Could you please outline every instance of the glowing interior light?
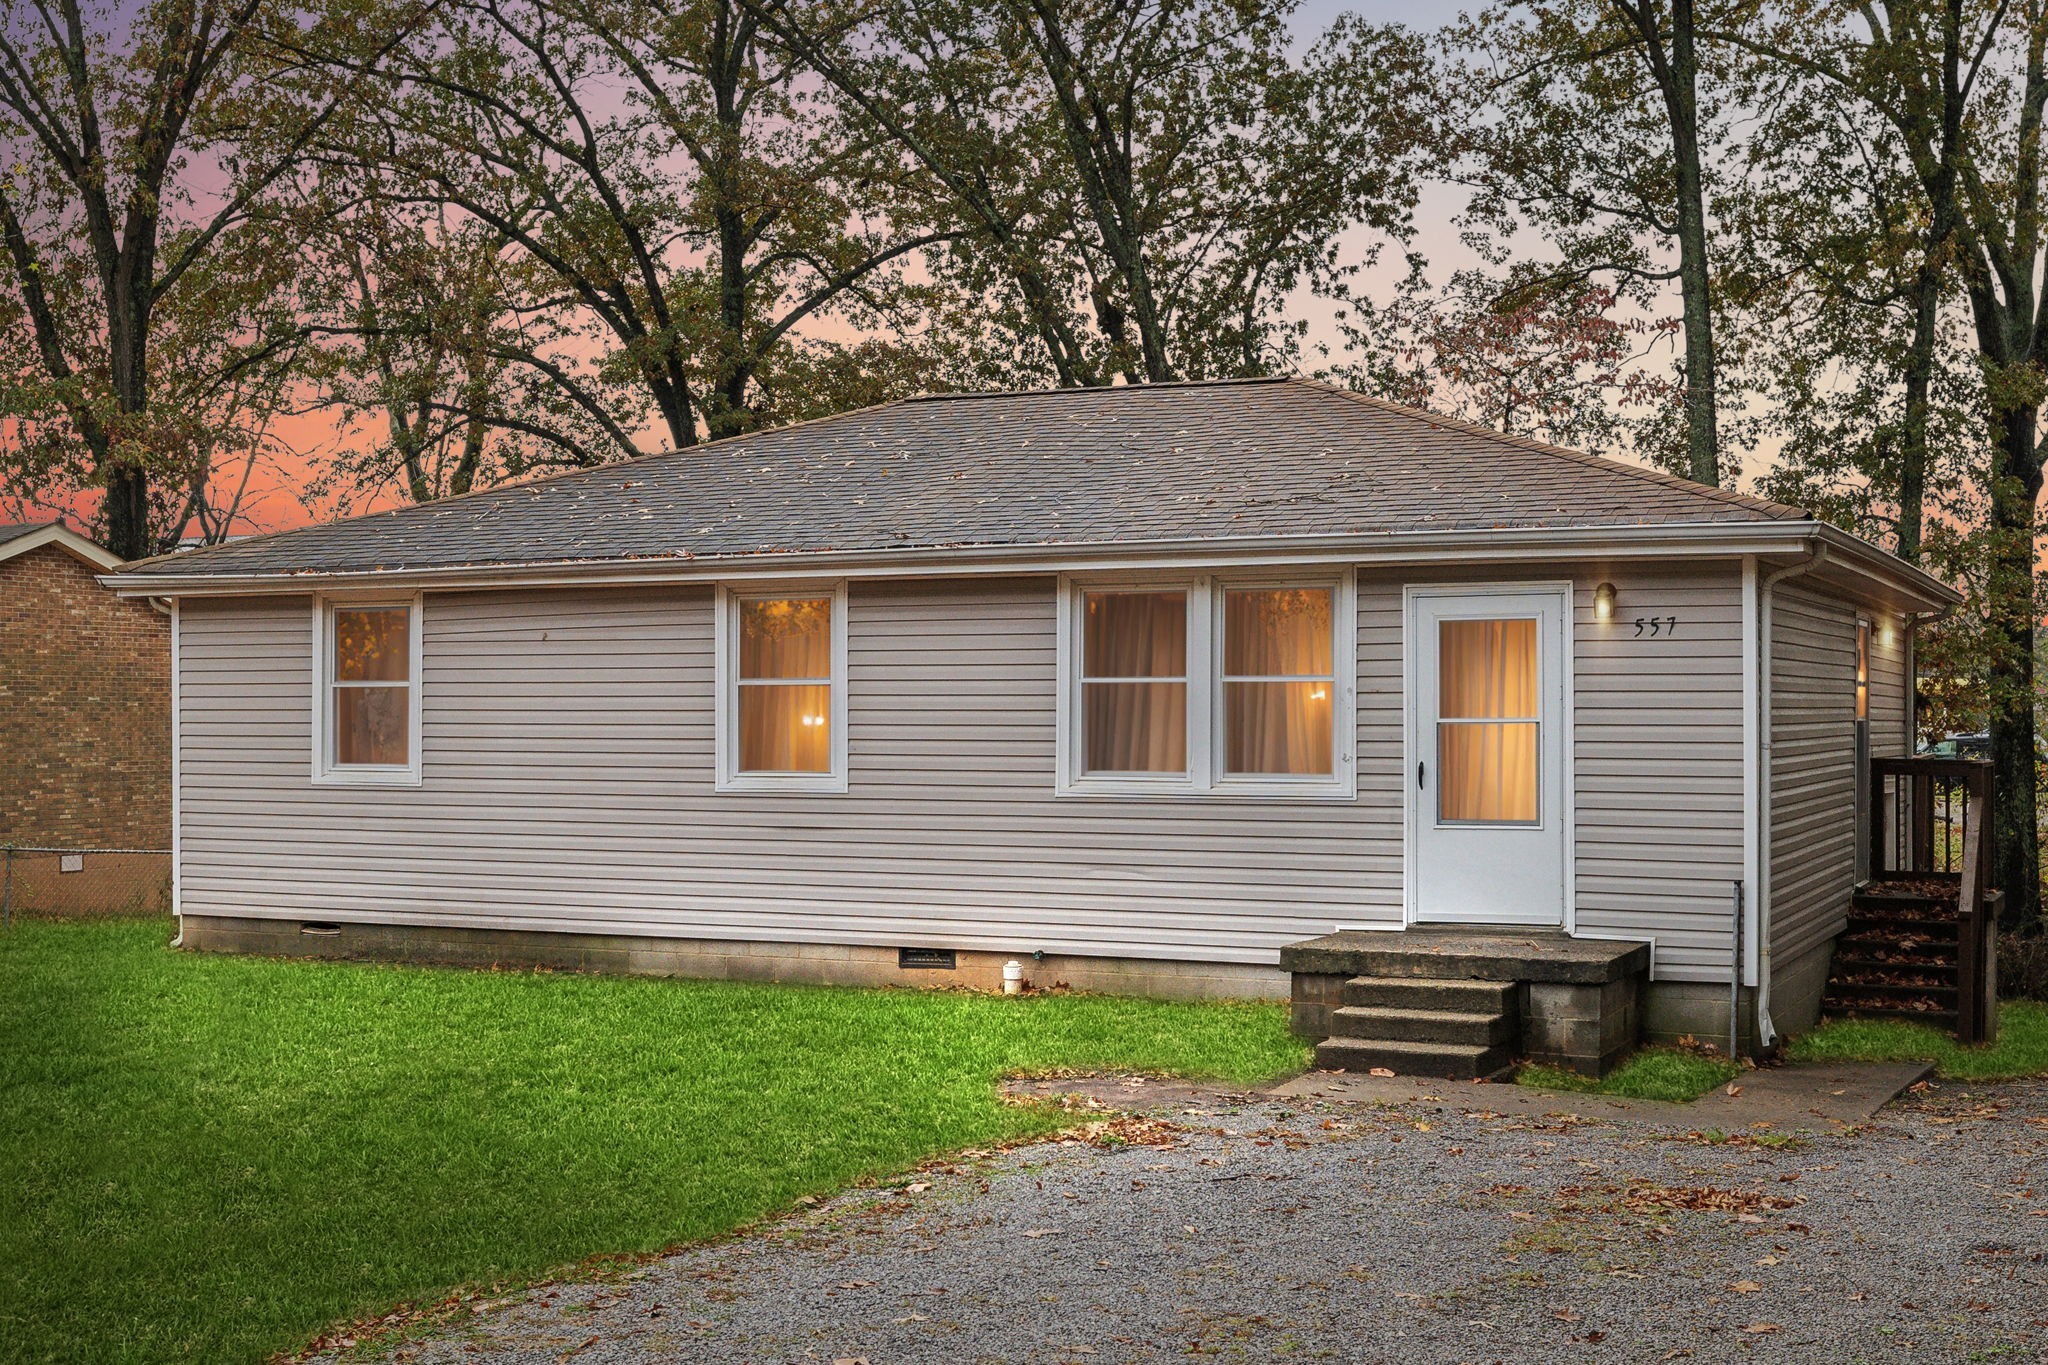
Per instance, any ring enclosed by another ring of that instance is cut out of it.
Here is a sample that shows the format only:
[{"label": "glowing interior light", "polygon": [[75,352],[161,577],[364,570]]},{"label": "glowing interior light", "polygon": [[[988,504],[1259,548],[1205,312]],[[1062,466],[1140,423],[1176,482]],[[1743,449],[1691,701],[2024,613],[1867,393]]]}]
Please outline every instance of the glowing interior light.
[{"label": "glowing interior light", "polygon": [[814,727],[823,723],[823,717],[813,714],[805,714],[802,718],[801,723],[807,727]]},{"label": "glowing interior light", "polygon": [[1325,700],[1327,695],[1326,690],[1322,688],[1316,688],[1310,694],[1310,699],[1317,701]]}]

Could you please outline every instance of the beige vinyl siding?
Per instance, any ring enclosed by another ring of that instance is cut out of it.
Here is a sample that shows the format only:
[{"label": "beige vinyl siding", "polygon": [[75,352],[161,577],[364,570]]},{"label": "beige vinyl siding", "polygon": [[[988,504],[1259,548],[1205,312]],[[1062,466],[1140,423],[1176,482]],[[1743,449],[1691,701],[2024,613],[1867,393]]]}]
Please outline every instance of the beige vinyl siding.
[{"label": "beige vinyl siding", "polygon": [[1857,621],[1870,622],[1868,723],[1873,757],[1905,757],[1912,749],[1907,720],[1911,686],[1904,623],[1896,614],[1857,604],[1829,586],[1789,580],[1772,590],[1770,865],[1771,931],[1773,959],[1786,963],[1833,938],[1843,929],[1856,870],[1855,659]]},{"label": "beige vinyl siding", "polygon": [[849,793],[713,792],[712,595],[700,589],[429,595],[424,606],[424,775],[419,789],[320,788],[309,784],[310,631],[307,600],[187,603],[183,630],[185,730],[185,907],[188,912],[656,933],[743,939],[1132,954],[1194,960],[1272,962],[1281,944],[1328,930],[1370,895],[1366,803],[1253,800],[1054,799],[1054,582],[1039,577],[968,585],[854,586],[849,614]]},{"label": "beige vinyl siding", "polygon": [[1361,575],[1357,587],[1359,620],[1357,630],[1358,679],[1356,705],[1360,860],[1366,886],[1346,924],[1400,926],[1405,918],[1404,877],[1407,797],[1410,789],[1406,744],[1406,706],[1404,672],[1405,626],[1403,581],[1396,576]]},{"label": "beige vinyl siding", "polygon": [[[1656,942],[1655,976],[1661,980],[1727,980],[1731,949],[1732,884],[1743,877],[1743,722],[1741,577],[1737,564],[1726,562],[1667,566],[1595,565],[1573,574],[1573,635],[1576,933],[1605,938]],[[1359,581],[1359,800],[1371,813],[1367,860],[1372,882],[1363,922],[1401,923],[1405,805],[1408,786],[1404,739],[1402,574],[1367,574]],[[1430,574],[1430,583],[1556,582],[1559,575],[1497,569]],[[1616,620],[1603,624],[1594,618],[1593,591],[1603,581],[1617,585]],[[1633,621],[1677,616],[1677,631],[1636,635]]]},{"label": "beige vinyl siding", "polygon": [[1873,623],[1871,648],[1869,713],[1872,755],[1876,757],[1903,757],[1911,755],[1914,742],[1909,729],[1908,710],[1911,686],[1908,676],[1908,654],[1904,622],[1893,613],[1873,611],[1864,613]]},{"label": "beige vinyl siding", "polygon": [[[1406,799],[1403,578],[1369,573],[1358,585],[1357,800],[1055,798],[1055,582],[1050,578],[851,585],[849,623],[849,791],[842,794],[713,791],[713,597],[707,589],[608,589],[428,594],[423,609],[423,783],[417,788],[327,787],[309,781],[312,708],[310,599],[187,600],[182,612],[184,908],[191,913],[627,932],[792,942],[907,944],[1271,963],[1281,945],[1337,926],[1402,923]],[[1577,929],[1592,936],[1656,940],[1660,979],[1726,979],[1728,886],[1742,866],[1739,572],[1728,563],[1647,569],[1597,565],[1577,574],[1574,621]],[[1605,578],[1620,587],[1620,620],[1595,623],[1591,590]],[[1637,615],[1678,616],[1678,633],[1637,640],[1628,623]]]},{"label": "beige vinyl siding", "polygon": [[[1732,947],[1732,885],[1744,876],[1742,594],[1739,566],[1725,562],[1659,569],[1622,566],[1579,576],[1574,592],[1574,763],[1576,775],[1576,930],[1585,936],[1654,940],[1657,980],[1727,981]],[[1594,617],[1593,590],[1603,580],[1617,585],[1617,609],[1611,623]],[[1675,631],[1636,633],[1636,619],[1676,616]]]},{"label": "beige vinyl siding", "polygon": [[[1771,590],[1770,840],[1770,936],[1773,961],[1789,962],[1840,932],[1856,872],[1855,688],[1857,610],[1830,594],[1789,580]],[[1883,727],[1878,719],[1877,650],[1873,639],[1872,751],[1882,753]]]}]

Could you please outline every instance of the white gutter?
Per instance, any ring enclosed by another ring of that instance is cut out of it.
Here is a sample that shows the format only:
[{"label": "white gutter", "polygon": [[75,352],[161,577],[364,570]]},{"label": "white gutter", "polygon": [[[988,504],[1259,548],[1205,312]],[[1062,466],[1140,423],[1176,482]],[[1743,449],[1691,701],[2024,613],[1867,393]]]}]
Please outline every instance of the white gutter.
[{"label": "white gutter", "polygon": [[1754,902],[1755,1004],[1757,1047],[1761,1052],[1775,1045],[1777,1036],[1769,1015],[1771,964],[1770,916],[1772,907],[1770,818],[1772,750],[1772,617],[1773,593],[1777,583],[1813,572],[1831,561],[1829,544],[1817,543],[1808,559],[1763,575],[1758,585],[1758,659],[1757,724],[1759,744],[1756,806],[1758,863]]},{"label": "white gutter", "polygon": [[1779,555],[1800,552],[1820,534],[1869,566],[1855,566],[1910,601],[1936,606],[1955,597],[1941,582],[1853,537],[1807,520],[1770,522],[1515,528],[1448,531],[1424,530],[1342,535],[1265,536],[1233,539],[1082,542],[1014,547],[938,547],[702,557],[681,554],[643,559],[557,560],[412,569],[249,573],[133,572],[106,575],[101,582],[122,595],[208,596],[306,592],[372,585],[445,591],[567,586],[641,585],[835,578],[889,578],[1092,571],[1168,563],[1196,569],[1271,564],[1338,563],[1362,567],[1411,565],[1442,561],[1462,563],[1574,561],[1598,555],[1629,557]]},{"label": "white gutter", "polygon": [[179,601],[174,598],[169,602],[170,630],[170,752],[171,884],[172,910],[177,923],[177,932],[170,946],[183,947],[182,893],[181,744],[182,721],[181,636],[181,611]]}]

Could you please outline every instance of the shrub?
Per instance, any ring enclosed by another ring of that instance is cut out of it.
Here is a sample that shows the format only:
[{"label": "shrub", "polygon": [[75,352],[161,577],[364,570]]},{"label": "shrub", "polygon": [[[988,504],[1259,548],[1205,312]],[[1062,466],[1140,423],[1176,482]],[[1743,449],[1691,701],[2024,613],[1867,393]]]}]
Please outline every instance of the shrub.
[{"label": "shrub", "polygon": [[2048,1002],[2048,932],[2013,932],[2001,935],[1998,944],[1998,985],[2001,998],[2028,999]]}]

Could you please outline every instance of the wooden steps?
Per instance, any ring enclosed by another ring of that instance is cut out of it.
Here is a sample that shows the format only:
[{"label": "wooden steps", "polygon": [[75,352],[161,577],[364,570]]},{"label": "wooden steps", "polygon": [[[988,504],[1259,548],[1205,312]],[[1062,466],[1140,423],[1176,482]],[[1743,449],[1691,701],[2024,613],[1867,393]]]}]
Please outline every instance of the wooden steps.
[{"label": "wooden steps", "polygon": [[1901,1019],[1952,1030],[1958,1019],[1960,963],[1959,879],[1922,873],[1908,878],[1865,883],[1854,890],[1847,927],[1836,946],[1822,1008],[1828,1017]]}]

